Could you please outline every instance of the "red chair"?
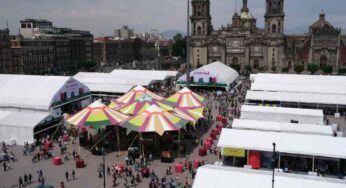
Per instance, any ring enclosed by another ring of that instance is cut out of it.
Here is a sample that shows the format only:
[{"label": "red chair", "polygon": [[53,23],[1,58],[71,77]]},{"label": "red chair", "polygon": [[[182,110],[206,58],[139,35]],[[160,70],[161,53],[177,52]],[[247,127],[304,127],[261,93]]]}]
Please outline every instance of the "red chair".
[{"label": "red chair", "polygon": [[208,141],[204,142],[204,147],[202,147],[206,150],[208,150],[211,145],[211,142],[206,142]]},{"label": "red chair", "polygon": [[84,160],[83,159],[79,159],[77,160],[76,161],[76,168],[84,168],[85,166]]},{"label": "red chair", "polygon": [[175,165],[175,173],[182,173],[183,171],[183,164],[179,163]]},{"label": "red chair", "polygon": [[199,151],[199,156],[206,156],[207,152],[205,151],[208,151],[203,148],[200,148]]},{"label": "red chair", "polygon": [[214,139],[210,137],[208,137],[205,142],[208,142],[213,143]]},{"label": "red chair", "polygon": [[217,121],[221,122],[222,120],[222,116],[221,115],[217,115],[216,120]]},{"label": "red chair", "polygon": [[56,166],[58,166],[62,164],[62,162],[61,157],[57,156],[53,158],[53,164]]},{"label": "red chair", "polygon": [[211,138],[216,139],[217,134],[213,133],[211,133],[210,136]]},{"label": "red chair", "polygon": [[193,168],[197,169],[199,166],[199,160],[198,159],[194,159],[193,162]]},{"label": "red chair", "polygon": [[226,117],[222,117],[222,122],[223,124],[227,124],[227,118]]}]

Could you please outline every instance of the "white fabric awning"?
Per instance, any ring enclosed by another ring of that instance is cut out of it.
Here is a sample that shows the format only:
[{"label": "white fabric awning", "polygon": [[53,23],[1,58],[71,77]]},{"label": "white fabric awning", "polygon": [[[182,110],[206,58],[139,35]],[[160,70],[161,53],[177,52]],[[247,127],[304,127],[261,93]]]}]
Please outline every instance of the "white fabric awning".
[{"label": "white fabric awning", "polygon": [[[268,187],[268,188],[272,186],[272,176],[271,171],[255,170],[229,167],[209,165],[205,165],[198,168],[195,180],[194,181],[193,188],[259,188]],[[346,187],[346,183],[344,180],[327,178],[325,177],[317,177],[305,175],[289,174],[285,173],[281,173],[275,172],[275,188],[341,188]]]},{"label": "white fabric awning", "polygon": [[232,128],[237,129],[257,130],[262,131],[268,131],[283,132],[294,133],[311,134],[333,136],[333,131],[331,126],[329,125],[321,125],[307,124],[285,123],[280,122],[262,121],[253,120],[235,119],[232,124]]},{"label": "white fabric awning", "polygon": [[2,141],[15,140],[17,144],[22,145],[26,142],[30,142],[31,143],[33,142],[34,134],[34,127],[37,125],[49,115],[47,111],[47,113],[37,112],[20,112],[4,111],[0,111],[0,141]]},{"label": "white fabric awning", "polygon": [[281,92],[259,91],[247,91],[246,98],[246,100],[271,101],[284,102],[305,103],[314,104],[321,104],[342,105],[346,105],[346,95],[332,94],[327,94],[305,93],[301,93]]},{"label": "white fabric awning", "polygon": [[120,69],[116,69],[111,72],[111,73],[113,77],[121,78],[126,79],[148,80],[157,81],[162,81],[169,77],[175,77],[178,73],[178,71],[169,71],[149,70],[132,70]]},{"label": "white fabric awning", "polygon": [[241,110],[241,115],[240,119],[256,120],[265,121],[286,122],[288,123],[292,121],[298,121],[298,123],[315,124],[323,124],[323,111],[321,110],[304,109],[296,108],[271,107],[264,106],[260,106],[242,105]]},{"label": "white fabric awning", "polygon": [[293,133],[273,132],[258,131],[250,130],[245,130],[229,129],[223,128],[221,134],[217,147],[235,148],[253,150],[272,152],[273,148],[272,143],[276,143],[276,150],[283,153],[296,154],[326,157],[341,159],[346,159],[346,138],[342,137],[331,137],[318,135],[300,134]]},{"label": "white fabric awning", "polygon": [[262,74],[252,75],[252,78],[254,81],[251,86],[251,90],[266,91],[281,91],[286,92],[307,93],[335,94],[346,94],[346,77],[342,76],[336,76],[314,75],[306,75],[284,74],[266,74],[260,73]]}]

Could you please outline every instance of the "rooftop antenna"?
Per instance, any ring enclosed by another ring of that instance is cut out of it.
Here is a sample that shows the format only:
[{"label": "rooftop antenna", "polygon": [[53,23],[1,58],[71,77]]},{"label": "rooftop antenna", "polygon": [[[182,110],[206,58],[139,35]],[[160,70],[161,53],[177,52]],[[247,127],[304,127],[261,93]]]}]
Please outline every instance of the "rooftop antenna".
[{"label": "rooftop antenna", "polygon": [[235,14],[237,11],[237,0],[235,0]]},{"label": "rooftop antenna", "polygon": [[8,21],[6,21],[6,25],[7,29],[9,28],[8,23]]}]

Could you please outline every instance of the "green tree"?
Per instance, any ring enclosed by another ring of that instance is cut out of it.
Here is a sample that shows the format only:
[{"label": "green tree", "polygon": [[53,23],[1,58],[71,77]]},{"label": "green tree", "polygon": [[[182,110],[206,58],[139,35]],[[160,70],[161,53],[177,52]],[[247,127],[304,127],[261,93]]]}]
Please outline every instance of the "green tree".
[{"label": "green tree", "polygon": [[186,38],[183,38],[181,34],[179,33],[177,34],[173,37],[173,41],[174,43],[172,45],[172,55],[175,56],[181,57],[185,58],[186,56]]},{"label": "green tree", "polygon": [[252,71],[252,67],[249,65],[247,65],[245,66],[246,72],[251,73]]},{"label": "green tree", "polygon": [[298,74],[299,74],[304,71],[305,67],[304,65],[295,65],[294,67],[294,71]]},{"label": "green tree", "polygon": [[94,61],[89,61],[84,64],[84,68],[88,71],[93,71],[91,70],[97,66],[97,63]]},{"label": "green tree", "polygon": [[324,66],[320,68],[322,69],[322,70],[325,74],[329,74],[332,73],[333,69],[333,67],[331,66]]},{"label": "green tree", "polygon": [[307,69],[311,74],[313,74],[318,71],[319,68],[318,65],[312,64],[308,64]]},{"label": "green tree", "polygon": [[271,70],[274,72],[276,72],[276,67],[274,66],[270,68],[272,69]]}]

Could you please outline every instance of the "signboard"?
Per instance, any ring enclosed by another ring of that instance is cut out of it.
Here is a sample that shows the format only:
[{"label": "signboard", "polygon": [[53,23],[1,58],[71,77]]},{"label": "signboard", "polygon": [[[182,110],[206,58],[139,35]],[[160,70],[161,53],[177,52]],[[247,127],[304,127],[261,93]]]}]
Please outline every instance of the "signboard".
[{"label": "signboard", "polygon": [[245,157],[245,151],[244,149],[228,148],[223,148],[223,154],[224,156],[239,157]]},{"label": "signboard", "polygon": [[54,97],[53,102],[58,102],[67,100],[71,98],[77,97],[84,94],[84,93],[88,93],[90,92],[88,87],[87,87],[78,81],[72,78],[70,78],[57,93]]}]

